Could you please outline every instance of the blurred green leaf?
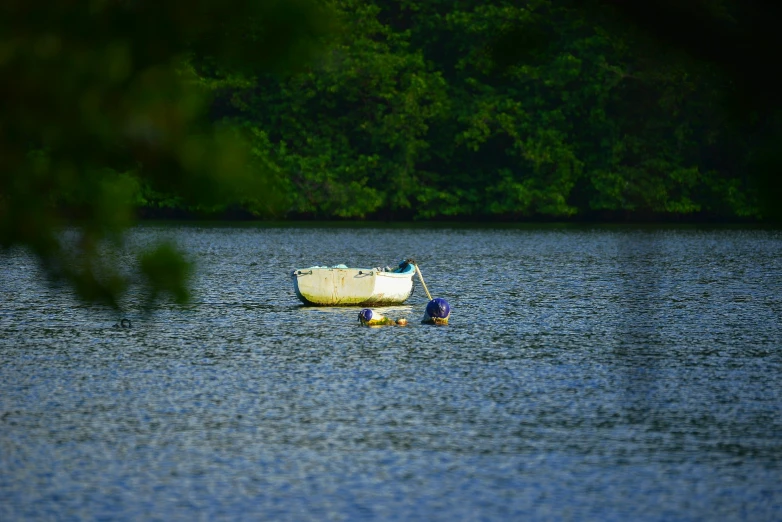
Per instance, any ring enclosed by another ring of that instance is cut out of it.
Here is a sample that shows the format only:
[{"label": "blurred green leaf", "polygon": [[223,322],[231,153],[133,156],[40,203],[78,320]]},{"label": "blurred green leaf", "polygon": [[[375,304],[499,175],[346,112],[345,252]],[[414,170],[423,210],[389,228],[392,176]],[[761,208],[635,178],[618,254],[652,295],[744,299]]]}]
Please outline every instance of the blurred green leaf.
[{"label": "blurred green leaf", "polygon": [[165,243],[158,246],[153,250],[139,255],[139,264],[141,272],[145,278],[148,286],[150,303],[154,302],[161,294],[166,294],[179,304],[185,304],[190,299],[189,280],[192,274],[192,266],[172,244]]},{"label": "blurred green leaf", "polygon": [[[0,4],[0,246],[25,245],[38,255],[52,280],[70,284],[83,299],[115,305],[129,280],[112,269],[99,246],[107,239],[119,243],[123,231],[132,225],[137,203],[148,203],[158,194],[197,208],[216,208],[243,201],[263,202],[273,173],[251,162],[248,145],[239,132],[224,126],[215,126],[209,112],[214,95],[198,68],[203,64],[219,62],[221,72],[238,76],[298,69],[321,52],[321,39],[334,30],[336,19],[328,5],[312,0],[90,1],[51,0],[46,6],[11,0]],[[163,247],[141,265],[155,292],[166,291],[179,301],[186,297],[181,260]]]}]

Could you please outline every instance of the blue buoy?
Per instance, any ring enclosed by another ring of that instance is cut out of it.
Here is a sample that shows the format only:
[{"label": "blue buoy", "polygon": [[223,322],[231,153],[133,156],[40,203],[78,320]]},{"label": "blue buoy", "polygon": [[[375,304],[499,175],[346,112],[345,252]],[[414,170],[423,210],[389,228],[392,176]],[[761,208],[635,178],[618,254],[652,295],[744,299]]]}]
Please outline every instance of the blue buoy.
[{"label": "blue buoy", "polygon": [[363,324],[365,324],[369,323],[372,319],[373,315],[373,311],[370,309],[363,309],[359,312],[358,317],[359,321]]},{"label": "blue buoy", "polygon": [[450,315],[450,305],[444,298],[434,298],[427,304],[423,320],[422,322],[428,324],[444,325],[448,324],[448,320]]},{"label": "blue buoy", "polygon": [[359,324],[366,326],[371,326],[394,325],[394,324],[403,325],[407,324],[406,320],[402,318],[395,321],[394,320],[376,312],[374,312],[370,309],[362,309],[358,315]]}]

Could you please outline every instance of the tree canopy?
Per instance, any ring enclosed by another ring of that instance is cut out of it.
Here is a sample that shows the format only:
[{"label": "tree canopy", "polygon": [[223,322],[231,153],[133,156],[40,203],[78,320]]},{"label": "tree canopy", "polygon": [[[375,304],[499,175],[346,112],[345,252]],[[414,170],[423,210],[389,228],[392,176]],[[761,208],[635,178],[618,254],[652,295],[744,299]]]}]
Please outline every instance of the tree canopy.
[{"label": "tree canopy", "polygon": [[[343,22],[343,30],[332,34],[319,61],[307,69],[286,77],[258,73],[247,83],[224,83],[217,92],[216,119],[250,130],[255,156],[281,172],[286,216],[299,218],[470,219],[696,217],[755,219],[764,217],[757,180],[752,178],[751,157],[763,149],[758,143],[768,119],[748,113],[735,120],[728,104],[735,92],[733,72],[677,40],[663,41],[642,25],[626,23],[631,14],[603,3],[495,0],[489,3],[476,1],[335,0],[332,4]],[[738,24],[721,2],[712,2],[687,19],[678,8],[677,28],[683,16],[695,33],[704,23]]]}]

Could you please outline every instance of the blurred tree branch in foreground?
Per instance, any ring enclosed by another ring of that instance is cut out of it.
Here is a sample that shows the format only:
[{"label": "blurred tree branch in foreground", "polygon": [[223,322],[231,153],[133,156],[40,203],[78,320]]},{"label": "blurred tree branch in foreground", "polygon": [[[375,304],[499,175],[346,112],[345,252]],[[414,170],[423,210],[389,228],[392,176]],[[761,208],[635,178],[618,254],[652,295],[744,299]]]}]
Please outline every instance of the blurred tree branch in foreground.
[{"label": "blurred tree branch in foreground", "polygon": [[317,50],[320,38],[332,29],[331,13],[315,0],[170,0],[95,0],[80,2],[53,0],[44,4],[22,0],[5,0],[0,7],[0,244],[4,249],[19,245],[31,248],[52,280],[70,284],[85,301],[115,305],[131,279],[142,280],[153,296],[165,291],[181,303],[187,299],[188,264],[171,245],[160,245],[155,251],[139,252],[135,275],[122,274],[104,255],[106,247],[121,246],[123,232],[131,224],[141,187],[151,191],[173,191],[192,205],[206,208],[226,202],[242,201],[262,207],[269,203],[269,175],[251,161],[239,130],[209,123],[210,88],[196,72],[200,63],[217,63],[220,69],[210,71],[212,78],[236,78],[259,71],[283,72],[306,62]]}]

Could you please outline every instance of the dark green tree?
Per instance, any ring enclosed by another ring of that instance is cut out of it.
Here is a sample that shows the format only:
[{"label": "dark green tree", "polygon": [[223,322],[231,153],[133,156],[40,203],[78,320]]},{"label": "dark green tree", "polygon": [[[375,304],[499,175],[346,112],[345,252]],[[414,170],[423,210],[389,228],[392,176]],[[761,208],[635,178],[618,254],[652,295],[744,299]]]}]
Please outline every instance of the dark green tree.
[{"label": "dark green tree", "polygon": [[[717,215],[730,218],[758,216],[758,207],[741,158],[748,157],[753,144],[737,142],[723,105],[731,84],[711,63],[696,59],[679,49],[660,44],[652,35],[630,24],[611,6],[545,0],[511,1],[414,2],[405,0],[342,0],[334,3],[346,30],[334,36],[323,59],[306,71],[284,78],[259,74],[250,83],[229,85],[219,95],[226,119],[251,129],[258,158],[277,168],[288,195],[289,215],[308,217],[375,217],[543,218]],[[723,151],[739,148],[730,159]]]}]

